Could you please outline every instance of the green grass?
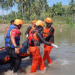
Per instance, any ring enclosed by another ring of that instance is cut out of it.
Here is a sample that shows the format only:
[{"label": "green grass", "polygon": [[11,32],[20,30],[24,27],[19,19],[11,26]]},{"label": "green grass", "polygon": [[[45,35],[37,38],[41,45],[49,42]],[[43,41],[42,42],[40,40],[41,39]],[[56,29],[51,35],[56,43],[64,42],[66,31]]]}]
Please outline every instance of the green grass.
[{"label": "green grass", "polygon": [[[73,15],[64,15],[62,16],[56,16],[52,17],[53,21],[53,24],[56,25],[73,25],[75,24],[71,22],[72,16]],[[1,25],[2,24],[7,24],[11,22],[8,20],[3,20],[5,21],[0,20]],[[31,21],[26,20],[28,21],[23,21],[25,25],[26,24],[31,24]]]}]

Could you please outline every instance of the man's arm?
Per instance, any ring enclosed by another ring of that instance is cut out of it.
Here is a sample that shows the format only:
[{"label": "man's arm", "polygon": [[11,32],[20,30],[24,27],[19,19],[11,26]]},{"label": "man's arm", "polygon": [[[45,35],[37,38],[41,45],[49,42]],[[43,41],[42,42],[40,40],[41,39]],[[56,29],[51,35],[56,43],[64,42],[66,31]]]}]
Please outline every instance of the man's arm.
[{"label": "man's arm", "polygon": [[33,26],[29,26],[26,31],[25,34],[29,34],[29,32],[32,27]]},{"label": "man's arm", "polygon": [[50,45],[51,47],[51,43],[47,42],[42,36],[39,32],[37,32],[37,36],[40,40],[42,42],[45,44]]},{"label": "man's arm", "polygon": [[6,39],[7,32],[9,28],[8,26],[5,30],[4,38],[5,37]]},{"label": "man's arm", "polygon": [[[10,36],[11,41],[14,46],[14,47],[17,46],[16,41],[15,43],[15,38],[17,34],[17,30],[14,30],[14,28],[11,32],[11,38]],[[15,52],[17,54],[19,54],[20,53],[18,48],[15,48]]]},{"label": "man's arm", "polygon": [[12,35],[10,39],[11,39],[12,44],[15,46],[17,46],[16,42],[15,41],[15,36]]},{"label": "man's arm", "polygon": [[40,40],[42,42],[47,45],[51,46],[55,46],[53,47],[58,48],[58,46],[54,44],[52,44],[44,40],[42,36],[39,32],[37,32],[37,36]]}]

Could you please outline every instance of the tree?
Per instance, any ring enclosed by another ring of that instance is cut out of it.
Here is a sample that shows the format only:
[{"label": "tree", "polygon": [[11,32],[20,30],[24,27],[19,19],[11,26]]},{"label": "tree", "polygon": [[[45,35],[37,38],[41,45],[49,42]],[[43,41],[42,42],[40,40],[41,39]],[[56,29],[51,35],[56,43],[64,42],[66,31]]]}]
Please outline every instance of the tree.
[{"label": "tree", "polygon": [[62,3],[60,2],[58,3],[57,1],[56,8],[56,15],[62,15]]},{"label": "tree", "polygon": [[8,13],[9,5],[8,1],[5,1],[4,5],[5,5],[4,9],[7,10],[7,20],[8,18]]},{"label": "tree", "polygon": [[74,10],[75,5],[75,1],[73,0],[71,0],[69,4],[70,5],[70,9],[72,12],[72,23],[74,19],[74,15],[75,11],[74,13],[75,8]]},{"label": "tree", "polygon": [[52,14],[52,18],[56,13],[56,5],[54,3],[51,9]]},{"label": "tree", "polygon": [[5,0],[0,0],[0,6],[2,9],[2,20],[4,20],[4,14],[3,10],[4,8],[4,4]]}]

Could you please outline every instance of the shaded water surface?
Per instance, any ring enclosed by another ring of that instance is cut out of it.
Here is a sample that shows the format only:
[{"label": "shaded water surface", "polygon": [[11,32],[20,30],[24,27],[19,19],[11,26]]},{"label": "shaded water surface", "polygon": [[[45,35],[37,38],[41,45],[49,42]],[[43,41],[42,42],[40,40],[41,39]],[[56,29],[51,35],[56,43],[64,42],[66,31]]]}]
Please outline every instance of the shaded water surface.
[{"label": "shaded water surface", "polygon": [[[36,73],[32,75],[39,75],[37,74],[42,75],[75,75],[75,32],[74,34],[75,30],[75,26],[73,27],[64,27],[63,25],[62,30],[63,31],[60,31],[61,27],[55,27],[56,31],[55,29],[55,44],[57,44],[59,48],[57,49],[53,48],[50,55],[52,60],[53,60],[53,64],[52,65],[48,65],[47,61],[46,60],[45,64],[47,68],[46,72],[44,73],[40,72],[39,69],[39,67]],[[31,63],[32,63],[30,59],[23,59],[20,70],[21,71],[17,74],[20,75],[24,75],[29,73],[31,67]],[[3,73],[5,74],[3,75],[6,75],[6,73],[4,73],[5,71],[9,72],[7,73],[10,74],[9,71],[6,70],[10,67],[9,64],[7,65],[0,66],[0,75]],[[4,37],[2,33],[0,36],[0,47],[4,46]],[[25,37],[25,33],[24,35],[25,31],[24,29],[24,33],[22,30],[21,45],[23,42],[23,40],[24,42],[26,38]],[[41,48],[41,53],[43,57],[43,51]]]}]

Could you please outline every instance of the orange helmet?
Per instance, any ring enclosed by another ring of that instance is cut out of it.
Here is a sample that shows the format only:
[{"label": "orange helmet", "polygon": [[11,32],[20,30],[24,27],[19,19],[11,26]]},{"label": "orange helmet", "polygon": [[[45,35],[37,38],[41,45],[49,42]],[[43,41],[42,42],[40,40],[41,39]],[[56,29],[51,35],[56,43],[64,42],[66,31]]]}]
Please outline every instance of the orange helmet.
[{"label": "orange helmet", "polygon": [[20,19],[16,19],[14,22],[14,24],[18,25],[22,25],[23,23],[24,22]]},{"label": "orange helmet", "polygon": [[53,22],[51,18],[49,17],[48,16],[45,20],[46,23],[52,23]]},{"label": "orange helmet", "polygon": [[21,20],[20,19],[20,24],[23,25],[23,21]]},{"label": "orange helmet", "polygon": [[40,20],[39,19],[36,23],[36,26],[40,26],[44,27],[44,22]]},{"label": "orange helmet", "polygon": [[33,20],[32,23],[36,23],[36,20]]}]

